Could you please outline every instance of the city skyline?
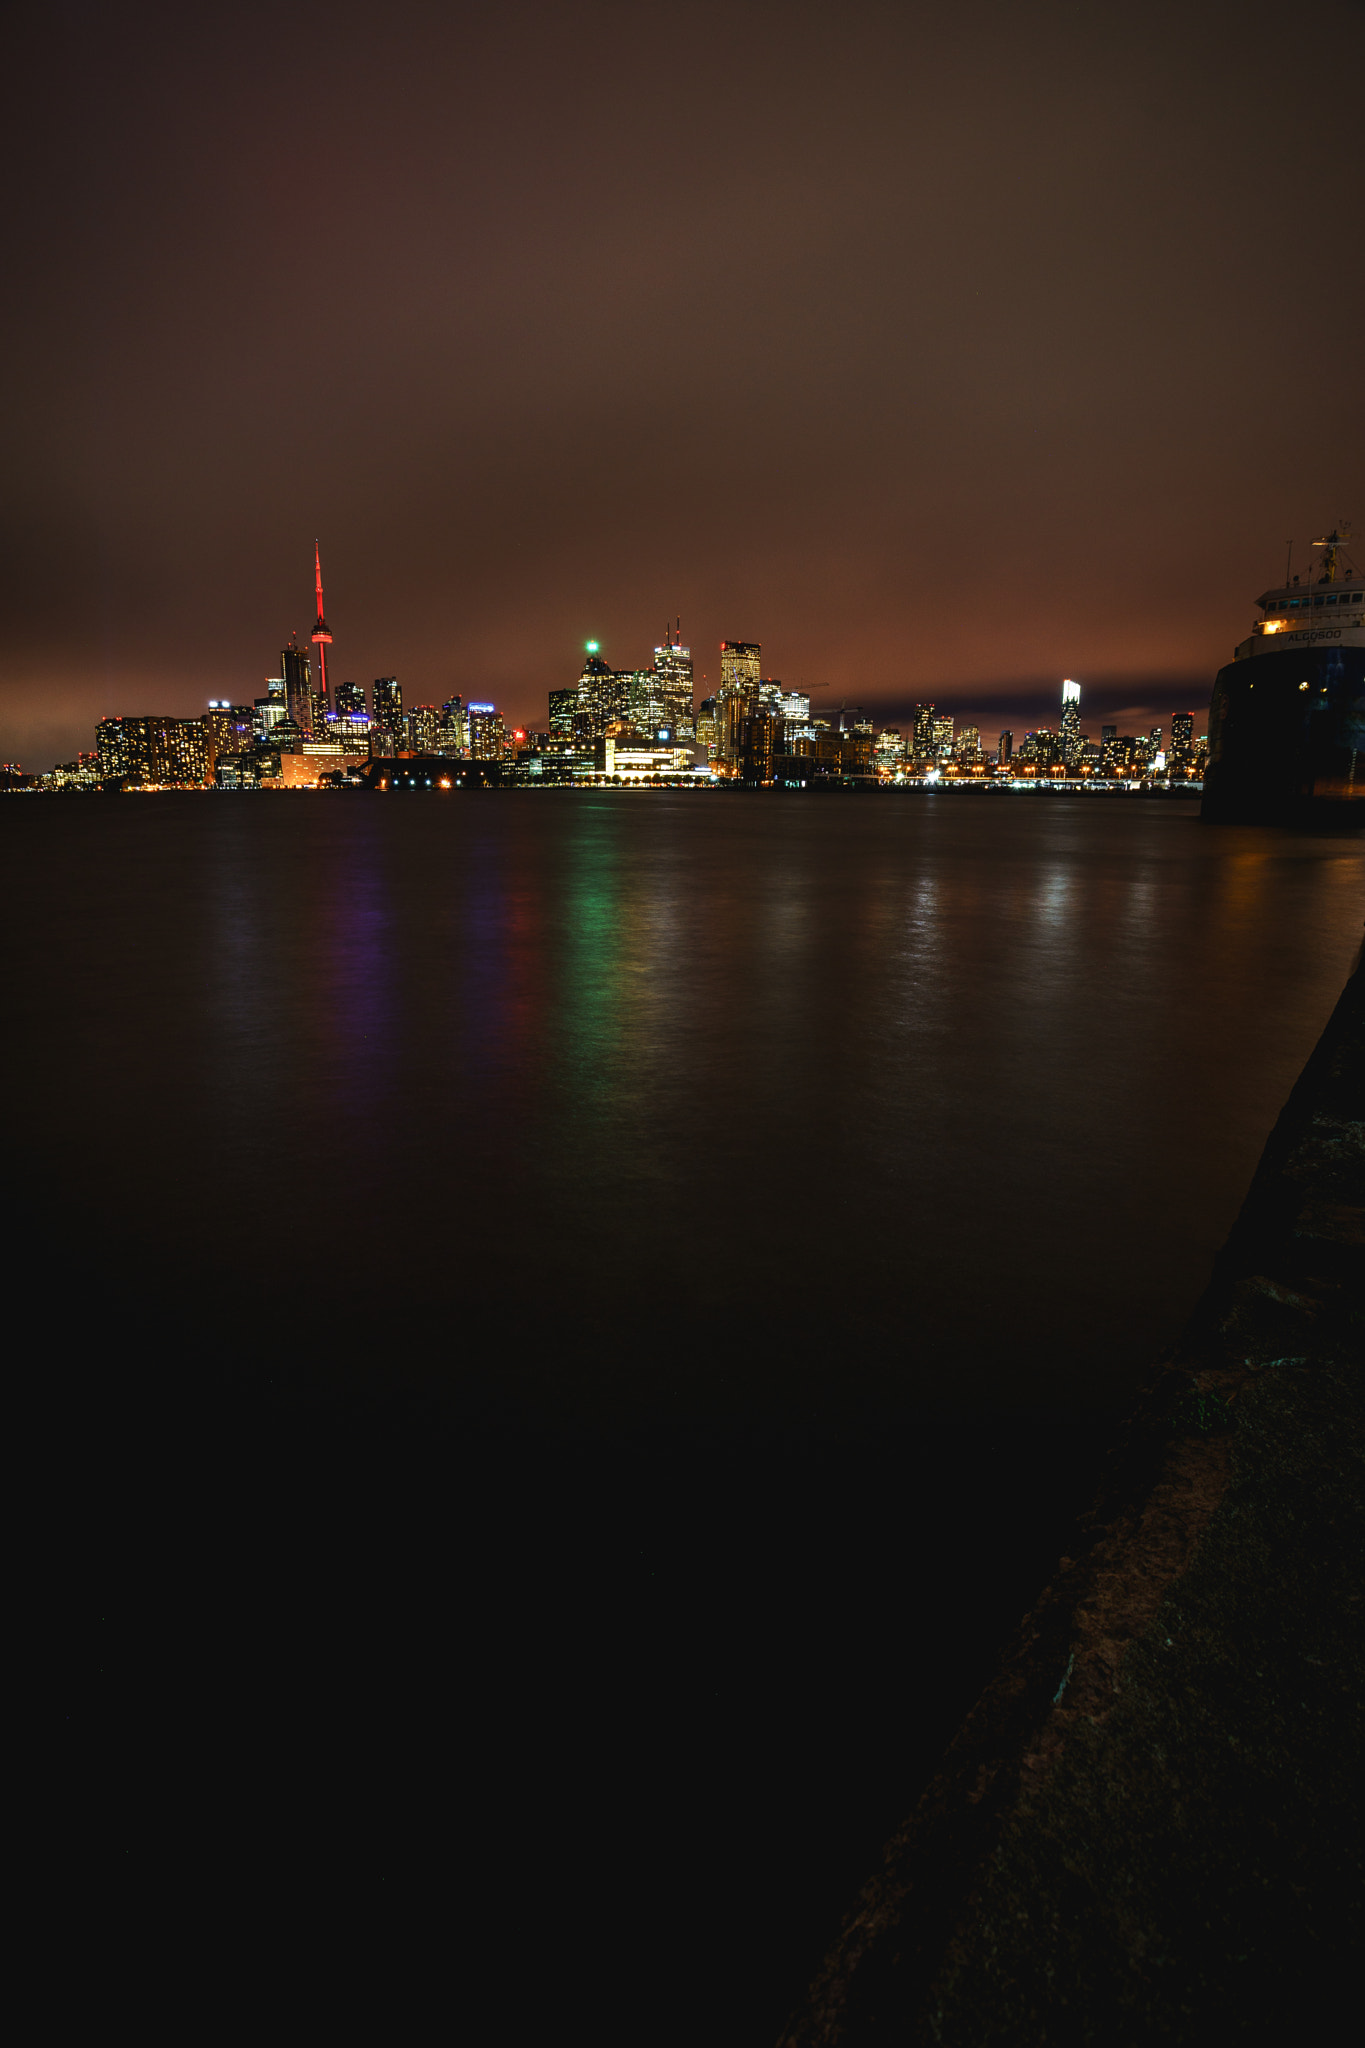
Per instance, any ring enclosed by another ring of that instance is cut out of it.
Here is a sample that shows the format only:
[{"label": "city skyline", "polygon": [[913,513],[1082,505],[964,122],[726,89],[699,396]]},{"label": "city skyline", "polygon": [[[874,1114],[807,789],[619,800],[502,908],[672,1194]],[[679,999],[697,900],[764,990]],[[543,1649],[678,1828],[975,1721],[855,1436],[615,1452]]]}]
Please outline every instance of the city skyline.
[{"label": "city skyline", "polygon": [[719,647],[719,682],[699,677],[678,616],[666,623],[648,665],[613,669],[597,637],[585,641],[578,680],[545,692],[545,715],[520,725],[496,706],[456,691],[442,701],[405,700],[400,677],[378,675],[372,685],[327,675],[327,650],[335,644],[325,616],[320,539],[314,538],[314,654],[292,634],[260,696],[210,699],[204,712],[185,716],[158,710],[110,714],[97,723],[94,746],[35,774],[14,758],[0,762],[0,786],[9,791],[93,792],[170,789],[312,789],[361,784],[372,789],[463,786],[467,778],[449,765],[473,763],[473,781],[591,786],[721,779],[748,787],[804,787],[840,780],[918,785],[944,778],[1170,786],[1202,780],[1207,744],[1189,711],[1173,713],[1169,727],[1120,735],[1117,723],[1101,723],[1099,741],[1083,727],[1079,679],[1061,679],[1059,721],[994,733],[925,698],[899,721],[873,705],[816,704],[811,693],[767,675],[762,642],[729,639]]},{"label": "city skyline", "polygon": [[[967,19],[863,3],[830,15],[771,6],[527,9],[505,19],[397,7],[383,32],[342,0],[318,40],[290,8],[241,27],[134,6],[76,38],[38,9],[15,16],[4,92],[15,204],[0,227],[18,312],[3,341],[10,410],[0,571],[0,712],[9,753],[40,763],[65,757],[103,715],[140,703],[182,714],[259,689],[264,649],[309,637],[315,614],[293,565],[297,534],[323,536],[330,621],[346,618],[345,675],[400,674],[425,697],[475,693],[526,720],[589,636],[622,665],[644,658],[644,620],[682,613],[701,672],[727,635],[764,638],[787,681],[899,715],[923,696],[1016,728],[1041,715],[1060,674],[1139,727],[1200,702],[1286,552],[1360,507],[1350,407],[1303,405],[1321,367],[1351,361],[1361,295],[1337,222],[1338,143],[1306,77],[1265,64],[1281,25],[1265,5],[1158,6],[1131,20],[989,7]],[[1231,318],[1275,249],[1292,246],[1305,274],[1330,278],[1309,360],[1291,293],[1268,293],[1252,321]],[[285,132],[320,60],[346,147],[262,154],[260,136]],[[1354,38],[1359,12],[1328,0],[1320,33]],[[583,108],[612,124],[613,149],[582,148]],[[304,318],[316,276],[328,278],[325,317]],[[63,123],[46,116],[51,77],[63,79]]]},{"label": "city skyline", "polygon": [[[835,696],[832,685],[808,681],[786,684],[804,694],[815,721],[828,721],[850,706],[868,714],[877,729],[900,727],[909,736],[926,701],[948,724],[973,724],[985,752],[995,754],[1003,733],[1016,742],[1033,727],[1048,730],[1056,709],[1057,679],[1047,679],[1016,695],[925,693],[912,697]],[[596,667],[604,677],[658,675],[664,695],[654,709],[688,738],[697,707],[708,698],[726,697],[740,678],[751,694],[759,688],[763,644],[731,636],[714,646],[710,671],[698,666],[705,652],[683,644],[681,615],[665,621],[662,642],[654,642],[646,662],[611,664],[608,643],[595,635],[581,643],[584,672]],[[335,644],[324,615],[320,538],[314,538],[315,625],[303,641],[295,629],[277,658],[282,673],[260,678],[266,689],[309,739],[322,737],[321,722],[357,712],[380,728],[391,722],[377,710],[387,693],[405,696],[403,678],[378,674],[371,685],[327,670],[327,652]],[[1200,686],[1147,690],[1130,703],[1115,702],[1124,691],[1087,686],[1088,709],[1082,714],[1080,681],[1065,679],[1062,683],[1061,733],[1072,718],[1077,736],[1095,740],[1087,725],[1111,731],[1120,723],[1150,729],[1196,703],[1195,717],[1205,716]],[[406,685],[408,705],[431,711],[452,700],[472,710],[500,711],[500,726],[540,732],[553,729],[553,699],[571,694],[579,684],[563,673],[535,695],[529,685],[513,694],[516,705],[531,701],[529,713],[476,702],[477,687],[452,688],[440,683],[423,691],[421,678]],[[212,718],[234,706],[261,706],[268,700],[239,681],[235,693],[207,697],[203,706],[185,710],[162,704],[106,711],[97,724],[124,719],[170,722]],[[0,751],[13,766],[23,763],[19,748],[0,734]],[[61,765],[40,760],[27,764],[42,775]],[[343,637],[343,668],[356,665]],[[84,757],[85,747],[72,748],[72,758]],[[371,690],[377,694],[375,706],[366,704]],[[169,694],[183,698],[184,685]]]}]

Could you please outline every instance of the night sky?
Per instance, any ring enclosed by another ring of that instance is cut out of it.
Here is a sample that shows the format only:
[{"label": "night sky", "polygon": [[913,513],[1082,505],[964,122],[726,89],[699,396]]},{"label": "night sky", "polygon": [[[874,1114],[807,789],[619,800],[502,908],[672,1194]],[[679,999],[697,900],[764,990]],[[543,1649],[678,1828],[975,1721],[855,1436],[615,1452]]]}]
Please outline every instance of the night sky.
[{"label": "night sky", "polygon": [[39,769],[92,743],[96,718],[256,696],[290,630],[310,629],[313,538],[321,537],[336,679],[397,673],[409,703],[464,693],[543,725],[546,690],[573,682],[590,635],[616,667],[643,663],[673,614],[712,685],[722,637],[760,639],[767,675],[891,715],[919,697],[1020,730],[1053,711],[1062,675],[1082,679],[1087,730],[1114,716],[1126,729],[1206,706],[1210,679],[1250,620],[1250,600],[1336,518],[1365,519],[1365,403],[1359,390],[1365,266],[1358,127],[1365,27],[1360,0],[1159,5],[660,4],[116,7],[59,3],[6,7],[0,37],[5,303],[0,755]]}]

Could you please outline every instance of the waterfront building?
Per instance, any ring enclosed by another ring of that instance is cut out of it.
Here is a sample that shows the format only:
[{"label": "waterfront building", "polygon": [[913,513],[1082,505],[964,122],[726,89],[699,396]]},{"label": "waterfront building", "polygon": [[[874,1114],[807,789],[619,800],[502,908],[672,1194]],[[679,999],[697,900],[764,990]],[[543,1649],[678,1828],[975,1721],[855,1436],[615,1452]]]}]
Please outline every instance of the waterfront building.
[{"label": "waterfront building", "polygon": [[1013,753],[1013,731],[1008,729],[1002,729],[999,734],[997,749],[997,760],[1000,765],[1006,765],[1011,761]]},{"label": "waterfront building", "polygon": [[698,744],[707,746],[709,755],[715,757],[719,742],[719,726],[716,697],[705,698],[698,707],[696,722],[696,737]]},{"label": "waterfront building", "polygon": [[344,681],[336,686],[335,701],[335,709],[338,714],[365,713],[367,709],[364,686],[354,681]]},{"label": "waterfront building", "polygon": [[160,787],[200,787],[210,780],[209,736],[200,718],[146,716],[105,719],[97,727],[96,751],[101,778],[115,778],[138,785]]},{"label": "waterfront building", "polygon": [[1178,713],[1172,717],[1172,736],[1168,759],[1171,774],[1184,776],[1189,774],[1193,753],[1193,719],[1191,714]]},{"label": "waterfront building", "polygon": [[934,730],[936,719],[936,706],[932,703],[921,703],[916,705],[911,746],[914,757],[918,759],[929,759],[935,754]]},{"label": "waterfront building", "polygon": [[947,758],[951,756],[954,736],[954,719],[951,715],[933,716],[930,729],[930,745],[928,751],[934,758]]},{"label": "waterfront building", "polygon": [[782,695],[779,708],[785,723],[789,726],[808,726],[811,718],[811,699],[808,692],[792,691]]},{"label": "waterfront building", "polygon": [[1069,679],[1062,682],[1062,703],[1059,748],[1060,759],[1069,768],[1076,768],[1079,764],[1084,743],[1080,721],[1081,685],[1077,682]]},{"label": "waterfront building", "polygon": [[876,736],[875,751],[878,766],[894,769],[904,761],[905,747],[902,735],[898,728],[886,727]]},{"label": "waterfront building", "polygon": [[982,756],[981,737],[979,727],[969,725],[963,727],[954,739],[952,751],[954,757],[960,764],[969,765],[974,763]]},{"label": "waterfront building", "polygon": [[376,729],[389,735],[396,747],[403,733],[403,702],[400,684],[395,677],[375,678],[372,691],[372,719]]},{"label": "waterfront building", "polygon": [[81,792],[98,791],[102,779],[97,752],[82,752],[72,761],[55,764],[49,775],[40,778],[40,785],[55,790],[71,790]]},{"label": "waterfront building", "polygon": [[692,751],[689,743],[674,744],[627,731],[605,733],[598,741],[593,756],[593,764],[599,772],[626,782],[637,782],[662,777],[671,777],[688,773],[692,764]]}]

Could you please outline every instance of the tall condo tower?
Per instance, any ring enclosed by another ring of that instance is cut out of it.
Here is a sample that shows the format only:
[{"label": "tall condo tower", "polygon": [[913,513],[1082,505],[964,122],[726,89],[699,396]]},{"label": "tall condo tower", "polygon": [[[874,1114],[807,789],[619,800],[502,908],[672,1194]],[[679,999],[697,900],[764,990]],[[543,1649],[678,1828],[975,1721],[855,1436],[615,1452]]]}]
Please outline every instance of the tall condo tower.
[{"label": "tall condo tower", "polygon": [[1063,681],[1060,735],[1062,758],[1067,767],[1075,767],[1081,761],[1084,745],[1080,722],[1080,706],[1081,687],[1079,683],[1069,679]]},{"label": "tall condo tower", "polygon": [[332,636],[326,625],[321,572],[319,543],[315,538],[315,578],[317,617],[311,640],[318,650],[319,666],[319,693],[323,713],[331,708],[326,667],[326,647],[332,644]]}]

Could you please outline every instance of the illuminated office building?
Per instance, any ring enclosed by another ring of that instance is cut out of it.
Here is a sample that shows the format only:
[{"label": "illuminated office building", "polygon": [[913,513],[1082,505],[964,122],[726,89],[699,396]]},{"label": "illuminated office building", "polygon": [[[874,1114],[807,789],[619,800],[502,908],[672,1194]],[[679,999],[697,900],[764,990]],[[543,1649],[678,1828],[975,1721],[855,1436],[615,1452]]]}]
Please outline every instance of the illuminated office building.
[{"label": "illuminated office building", "polygon": [[797,726],[807,726],[811,721],[811,700],[808,693],[792,691],[782,695],[780,703],[781,714],[788,725]]},{"label": "illuminated office building", "polygon": [[951,755],[954,735],[954,718],[950,715],[933,716],[930,725],[930,739],[929,754],[936,758],[945,758]]},{"label": "illuminated office building", "polygon": [[660,725],[667,727],[673,739],[691,739],[695,737],[694,682],[690,649],[681,645],[680,618],[672,629],[666,627],[664,644],[654,650],[654,670],[657,696],[661,709]]},{"label": "illuminated office building", "polygon": [[742,750],[744,721],[758,708],[761,677],[761,643],[726,642],[721,645],[721,684],[716,696],[717,757],[726,761],[737,761]]},{"label": "illuminated office building", "polygon": [[935,753],[934,728],[936,720],[936,706],[932,703],[916,704],[911,751],[916,759],[930,759]]},{"label": "illuminated office building", "polygon": [[335,698],[335,710],[337,714],[365,713],[367,709],[364,686],[354,681],[346,681],[336,685]]},{"label": "illuminated office building", "polygon": [[960,763],[971,765],[982,756],[981,737],[979,728],[969,725],[962,728],[955,737],[952,750],[955,759]]},{"label": "illuminated office building", "polygon": [[756,705],[760,685],[761,643],[726,642],[721,645],[721,681],[719,695],[734,695]]},{"label": "illuminated office building", "polygon": [[652,667],[644,670],[619,673],[618,680],[625,688],[626,718],[633,730],[643,735],[652,735],[668,725],[668,716],[660,677]]},{"label": "illuminated office building", "polygon": [[1013,752],[1013,732],[1007,729],[1000,731],[997,749],[997,760],[1002,765],[1008,764],[1011,760]]},{"label": "illuminated office building", "polygon": [[617,673],[601,660],[597,642],[590,642],[578,686],[580,732],[595,740],[603,735],[609,723],[629,720],[631,686],[635,679],[634,672]]},{"label": "illuminated office building", "polygon": [[550,690],[548,724],[551,737],[558,740],[572,740],[575,732],[575,719],[579,710],[579,690],[575,689]]},{"label": "illuminated office building", "polygon": [[875,750],[878,766],[893,768],[904,762],[905,748],[902,734],[898,728],[886,727],[876,737]]},{"label": "illuminated office building", "polygon": [[1061,759],[1070,769],[1078,766],[1082,757],[1084,744],[1080,721],[1080,705],[1081,687],[1079,683],[1068,679],[1062,683],[1062,706],[1059,745]]},{"label": "illuminated office building", "polygon": [[1170,766],[1173,773],[1185,774],[1189,772],[1193,756],[1193,717],[1189,714],[1174,714],[1172,721],[1172,736],[1170,752]]}]

